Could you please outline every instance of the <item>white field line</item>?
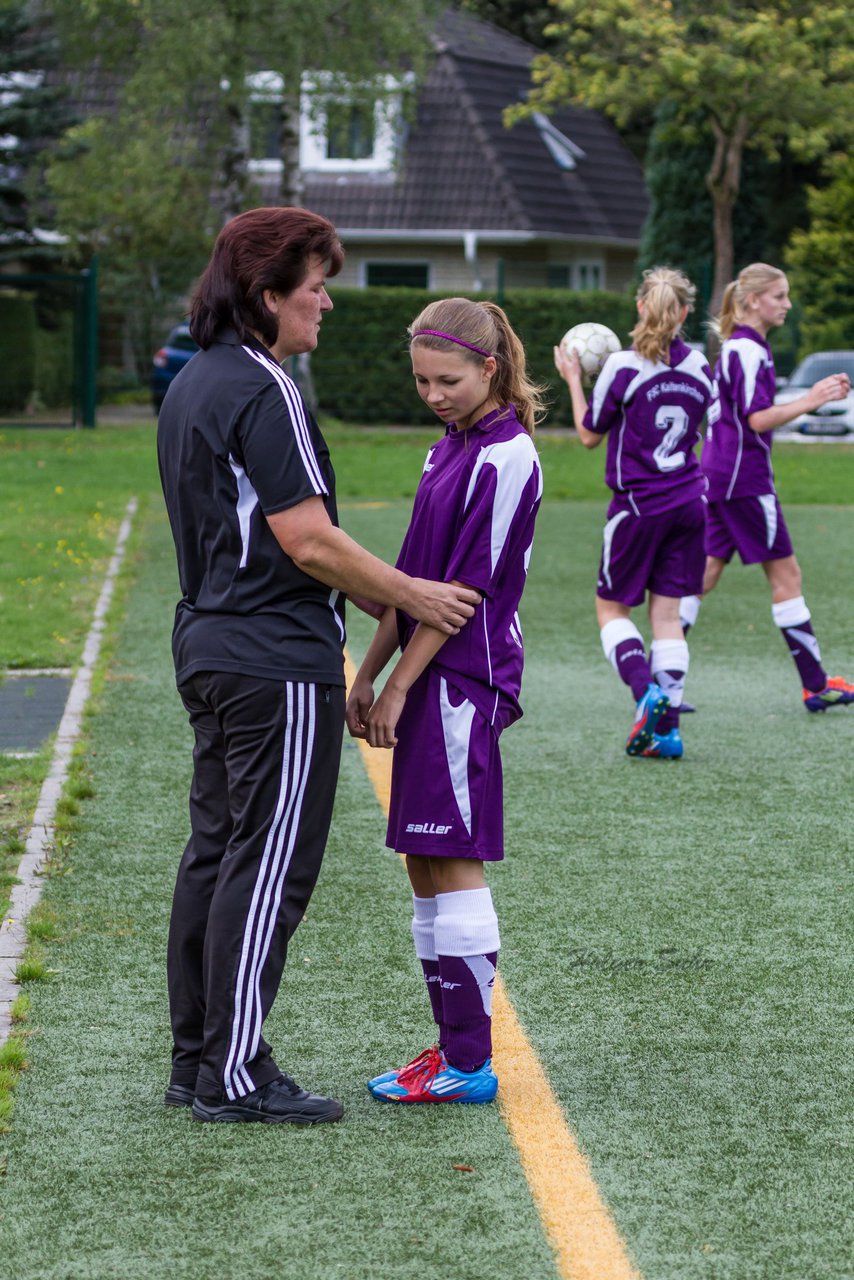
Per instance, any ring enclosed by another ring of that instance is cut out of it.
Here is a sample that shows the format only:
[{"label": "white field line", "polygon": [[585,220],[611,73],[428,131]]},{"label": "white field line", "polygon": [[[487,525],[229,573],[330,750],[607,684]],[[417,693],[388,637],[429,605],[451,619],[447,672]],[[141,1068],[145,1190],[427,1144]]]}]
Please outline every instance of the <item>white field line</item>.
[{"label": "white field line", "polygon": [[43,885],[42,868],[53,842],[55,813],[67,776],[74,746],[79,736],[84,712],[89,696],[94,668],[100,652],[106,618],[124,556],[133,518],[137,510],[137,498],[130,498],[84,646],[80,665],[71,687],[57,734],[51,765],[42,787],[23,856],[17,871],[17,882],[12,890],[9,910],[0,927],[0,1044],[4,1043],[11,1030],[10,1006],[19,993],[14,973],[26,946],[26,919],[40,897]]},{"label": "white field line", "polygon": [[7,679],[24,678],[32,678],[56,676],[68,677],[72,674],[72,668],[39,668],[35,669],[23,668],[21,669],[9,669],[3,673],[3,678]]}]

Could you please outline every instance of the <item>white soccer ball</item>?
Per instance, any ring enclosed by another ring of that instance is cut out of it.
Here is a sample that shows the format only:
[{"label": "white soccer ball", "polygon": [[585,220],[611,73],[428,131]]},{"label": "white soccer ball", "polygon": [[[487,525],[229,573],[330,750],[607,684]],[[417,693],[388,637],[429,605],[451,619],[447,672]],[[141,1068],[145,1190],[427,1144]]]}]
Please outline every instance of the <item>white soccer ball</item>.
[{"label": "white soccer ball", "polygon": [[564,334],[560,345],[568,355],[573,349],[577,352],[581,366],[583,376],[586,381],[591,381],[599,374],[609,355],[621,349],[621,344],[616,334],[606,326],[595,322],[584,322],[573,327]]}]

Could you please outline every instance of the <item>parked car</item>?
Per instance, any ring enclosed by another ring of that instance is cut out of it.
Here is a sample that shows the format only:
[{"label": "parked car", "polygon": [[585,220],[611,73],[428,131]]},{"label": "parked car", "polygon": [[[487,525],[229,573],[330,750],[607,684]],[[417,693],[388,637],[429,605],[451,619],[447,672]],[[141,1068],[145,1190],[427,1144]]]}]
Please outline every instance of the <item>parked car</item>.
[{"label": "parked car", "polygon": [[[801,396],[818,381],[832,374],[845,372],[854,383],[854,351],[850,350],[815,352],[803,358],[788,379],[779,379],[775,403],[782,404],[795,400]],[[854,431],[854,394],[850,392],[845,400],[828,402],[809,413],[799,416],[781,430],[809,436],[843,436]]]},{"label": "parked car", "polygon": [[199,349],[190,334],[189,326],[183,322],[172,329],[165,343],[154,355],[151,373],[151,393],[155,413],[159,412],[168,387],[175,376]]}]

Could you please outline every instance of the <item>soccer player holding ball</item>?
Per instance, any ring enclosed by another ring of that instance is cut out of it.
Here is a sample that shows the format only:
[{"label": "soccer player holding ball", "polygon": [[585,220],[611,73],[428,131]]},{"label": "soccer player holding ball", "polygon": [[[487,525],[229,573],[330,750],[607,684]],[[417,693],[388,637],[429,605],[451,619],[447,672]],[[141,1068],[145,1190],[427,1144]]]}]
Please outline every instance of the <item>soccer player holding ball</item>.
[{"label": "soccer player holding ball", "polygon": [[[521,716],[519,698],[524,652],[518,608],[525,582],[543,482],[532,433],[541,409],[539,390],[527,379],[524,350],[500,307],[455,297],[430,304],[409,327],[410,353],[418,394],[446,425],[446,435],[429,450],[397,566],[405,572],[463,584],[482,593],[473,618],[453,637],[417,622],[402,609],[385,612],[347,700],[346,718],[350,733],[377,748],[394,748],[387,845],[404,854],[413,894],[412,932],[438,1030],[438,1042],[403,1068],[374,1077],[367,1085],[377,1099],[396,1103],[490,1102],[498,1091],[491,1062],[491,1006],[499,943],[498,923],[483,865],[503,858],[502,773],[498,742],[502,731]],[[374,696],[374,681],[400,646],[402,652],[378,698]]]},{"label": "soccer player holding ball", "polygon": [[[687,346],[679,334],[694,301],[696,289],[682,273],[662,266],[645,272],[637,297],[638,322],[632,332],[633,348],[610,355],[597,379],[589,405],[583,387],[581,361],[562,344],[554,349],[555,366],[569,386],[576,429],[585,448],[595,448],[608,436],[606,482],[613,492],[605,526],[595,604],[603,649],[621,680],[629,686],[636,704],[635,718],[624,749],[631,756],[677,759],[685,754],[678,721],[689,660],[688,649],[679,617],[680,596],[690,594],[684,584],[702,582],[704,563],[705,483],[695,453],[701,423],[712,394],[711,373],[703,355]],[[649,655],[630,611],[647,597],[653,639]]]},{"label": "soccer player holding ball", "polygon": [[[761,262],[745,267],[725,291],[715,327],[723,343],[715,373],[715,398],[710,407],[701,464],[710,484],[703,594],[713,589],[736,550],[744,564],[761,564],[771,588],[773,622],[779,627],[793,657],[803,689],[803,704],[809,712],[822,712],[830,707],[854,703],[854,686],[840,677],[827,677],[802,590],[801,574],[775,488],[771,454],[773,430],[829,401],[845,399],[851,385],[845,373],[825,377],[799,398],[783,405],[774,405],[776,385],[773,359],[768,340],[770,330],[783,324],[791,305],[787,278],[781,270]],[[700,602],[695,596],[682,602],[683,621],[690,626],[696,619]]]}]

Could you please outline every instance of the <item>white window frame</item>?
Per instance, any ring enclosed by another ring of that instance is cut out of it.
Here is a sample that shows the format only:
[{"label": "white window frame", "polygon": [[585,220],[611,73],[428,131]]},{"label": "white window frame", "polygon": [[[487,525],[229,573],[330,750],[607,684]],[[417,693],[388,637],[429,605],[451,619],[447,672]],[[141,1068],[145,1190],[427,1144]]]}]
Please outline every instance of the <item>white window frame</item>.
[{"label": "white window frame", "polygon": [[403,77],[388,75],[382,77],[380,83],[387,97],[374,103],[374,146],[371,156],[360,159],[342,157],[330,158],[326,155],[327,135],[326,115],[322,107],[309,111],[308,106],[311,97],[330,93],[342,101],[346,100],[343,94],[336,94],[334,87],[328,88],[333,79],[321,72],[303,76],[303,106],[300,125],[300,160],[303,171],[334,173],[373,173],[393,171],[397,156],[399,136],[399,122],[403,90],[412,79],[411,75]]},{"label": "white window frame", "polygon": [[398,257],[393,258],[366,258],[361,260],[359,264],[359,288],[378,287],[368,285],[368,267],[384,267],[393,266],[426,268],[427,276],[427,283],[424,287],[429,291],[433,291],[433,265],[430,260],[422,258],[417,259]]},{"label": "white window frame", "polygon": [[[248,74],[246,79],[251,101],[277,104],[281,104],[283,98],[284,80],[281,73],[269,70]],[[282,157],[250,157],[248,161],[249,172],[258,174],[282,172]]]},{"label": "white window frame", "polygon": [[[576,260],[572,265],[572,287],[574,291],[595,290],[605,290],[605,267],[604,260],[600,257]],[[582,272],[590,273],[594,271],[599,275],[597,284],[582,282]]]},{"label": "white window frame", "polygon": [[[343,157],[329,158],[326,153],[327,141],[327,119],[322,105],[311,108],[319,97],[332,96],[341,101],[346,101],[346,96],[340,89],[341,80],[322,73],[303,73],[301,84],[300,137],[300,166],[303,171],[326,173],[388,173],[394,170],[398,152],[402,95],[413,79],[411,75],[382,77],[380,84],[386,96],[374,103],[374,146],[371,156],[359,159]],[[252,101],[275,103],[282,101],[284,84],[283,77],[279,72],[268,70],[254,73],[246,78]],[[249,170],[255,174],[274,173],[281,171],[281,159],[270,157],[249,157]]]}]

